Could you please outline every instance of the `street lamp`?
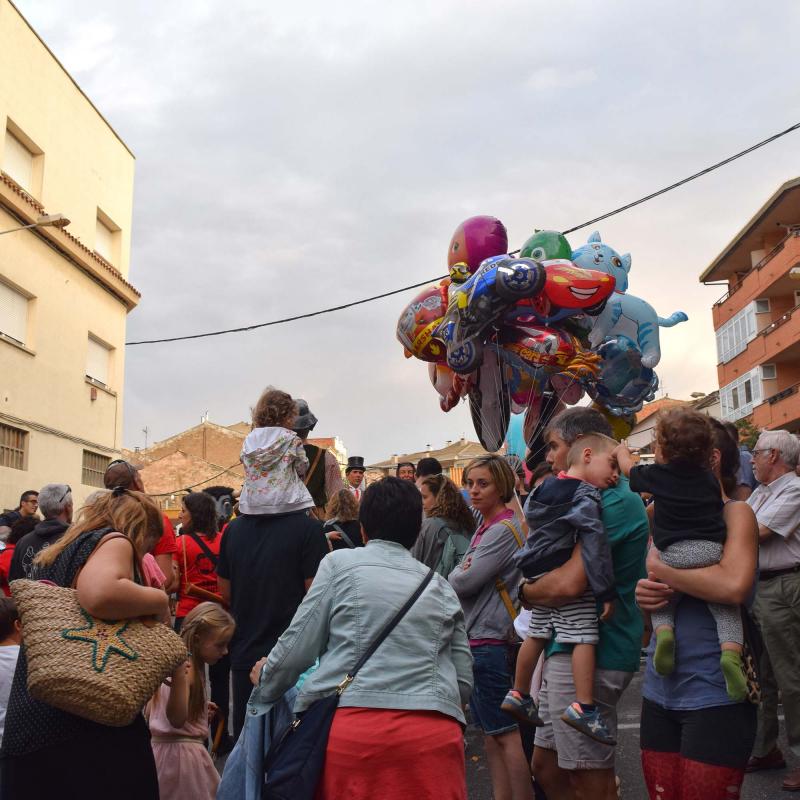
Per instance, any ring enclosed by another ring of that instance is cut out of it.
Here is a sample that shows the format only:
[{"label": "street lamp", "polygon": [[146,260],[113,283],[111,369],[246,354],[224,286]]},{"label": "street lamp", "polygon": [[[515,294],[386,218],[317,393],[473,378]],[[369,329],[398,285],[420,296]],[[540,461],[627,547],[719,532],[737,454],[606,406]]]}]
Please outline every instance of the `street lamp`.
[{"label": "street lamp", "polygon": [[39,227],[49,227],[64,228],[70,224],[70,220],[62,214],[46,214],[38,217],[37,222],[21,226],[0,232],[1,235],[21,230]]}]

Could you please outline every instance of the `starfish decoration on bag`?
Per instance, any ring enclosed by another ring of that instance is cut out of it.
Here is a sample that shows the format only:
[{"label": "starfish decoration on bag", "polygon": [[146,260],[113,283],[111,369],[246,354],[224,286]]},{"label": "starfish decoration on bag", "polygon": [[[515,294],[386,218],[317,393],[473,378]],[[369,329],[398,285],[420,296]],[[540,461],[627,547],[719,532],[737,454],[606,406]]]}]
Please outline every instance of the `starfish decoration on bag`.
[{"label": "starfish decoration on bag", "polygon": [[62,630],[62,638],[86,642],[92,645],[93,651],[93,669],[98,672],[103,672],[112,653],[115,653],[129,660],[134,660],[138,658],[138,654],[125,640],[123,636],[129,625],[130,620],[112,621],[105,621],[94,618],[82,609],[81,612],[88,624],[84,627]]}]

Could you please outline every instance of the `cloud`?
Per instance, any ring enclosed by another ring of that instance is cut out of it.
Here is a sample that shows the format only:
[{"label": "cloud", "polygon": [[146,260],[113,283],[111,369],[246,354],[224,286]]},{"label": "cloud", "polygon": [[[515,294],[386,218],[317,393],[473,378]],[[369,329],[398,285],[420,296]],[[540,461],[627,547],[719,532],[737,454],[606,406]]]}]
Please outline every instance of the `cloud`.
[{"label": "cloud", "polygon": [[[142,304],[128,317],[130,340],[240,326],[334,305],[443,274],[449,235],[461,219],[482,212],[502,218],[516,247],[538,226],[565,229],[663,186],[790,124],[800,88],[774,76],[790,74],[800,7],[779,1],[780,27],[742,2],[707,2],[689,11],[667,4],[500,1],[492,5],[450,0],[381,5],[363,2],[271,4],[239,0],[224,6],[210,2],[109,4],[94,0],[18,0],[19,7],[138,156],[131,279],[143,292]],[[216,422],[244,419],[261,388],[270,382],[307,398],[320,421],[318,433],[341,435],[350,451],[373,460],[472,434],[467,407],[442,414],[422,363],[404,360],[393,329],[407,298],[400,296],[314,319],[228,337],[127,349],[125,444],[142,444],[145,424],[153,441],[196,423],[207,408]],[[630,291],[650,300],[662,316],[683,307],[691,322],[663,333],[662,380],[673,397],[717,388],[709,308],[722,290],[699,286],[697,276],[778,184],[798,173],[797,142],[788,138],[697,182],[599,225],[605,241],[633,256]],[[569,236],[578,246],[593,227]]]}]

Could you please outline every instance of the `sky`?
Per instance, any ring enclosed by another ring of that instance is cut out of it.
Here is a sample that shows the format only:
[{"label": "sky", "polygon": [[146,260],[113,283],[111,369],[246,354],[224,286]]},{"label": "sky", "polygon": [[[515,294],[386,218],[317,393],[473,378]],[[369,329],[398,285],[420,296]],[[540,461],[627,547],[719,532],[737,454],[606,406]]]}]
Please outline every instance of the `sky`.
[{"label": "sky", "polygon": [[[257,323],[336,305],[443,275],[450,236],[463,218],[491,213],[505,223],[515,249],[537,228],[566,229],[680,179],[799,121],[800,94],[795,57],[800,5],[777,0],[767,13],[748,2],[589,2],[512,0],[381,3],[353,0],[270,3],[250,1],[14,0],[23,13],[137,157],[131,278],[143,298],[128,320],[128,341],[187,334]],[[341,437],[349,453],[372,462],[465,436],[475,438],[466,404],[444,415],[422,362],[405,359],[394,334],[397,318],[414,291],[333,314],[247,333],[127,349],[123,443],[129,448],[168,437],[208,417],[221,425],[246,420],[262,388],[271,384],[307,400],[320,421],[313,435]],[[781,183],[800,174],[800,133],[794,133],[733,164],[597,226],[605,242],[633,258],[628,291],[649,301],[662,316],[684,309],[690,322],[662,332],[661,384],[671,398],[718,389],[711,307],[725,287],[699,285],[698,276]],[[593,227],[569,235],[573,248],[585,242]]]}]

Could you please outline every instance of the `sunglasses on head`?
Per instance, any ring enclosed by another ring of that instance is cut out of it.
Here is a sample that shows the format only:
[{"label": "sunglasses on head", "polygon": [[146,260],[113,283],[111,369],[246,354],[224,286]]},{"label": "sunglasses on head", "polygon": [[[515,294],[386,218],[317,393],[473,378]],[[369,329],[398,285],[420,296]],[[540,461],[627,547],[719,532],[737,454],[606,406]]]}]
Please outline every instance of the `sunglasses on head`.
[{"label": "sunglasses on head", "polygon": [[67,484],[66,490],[62,496],[59,501],[59,506],[71,492],[71,487]]}]

